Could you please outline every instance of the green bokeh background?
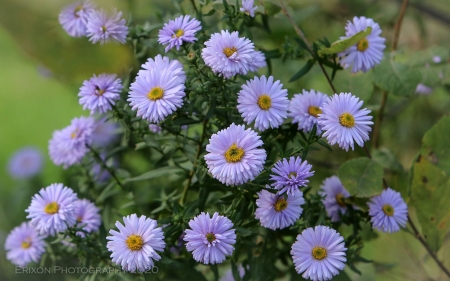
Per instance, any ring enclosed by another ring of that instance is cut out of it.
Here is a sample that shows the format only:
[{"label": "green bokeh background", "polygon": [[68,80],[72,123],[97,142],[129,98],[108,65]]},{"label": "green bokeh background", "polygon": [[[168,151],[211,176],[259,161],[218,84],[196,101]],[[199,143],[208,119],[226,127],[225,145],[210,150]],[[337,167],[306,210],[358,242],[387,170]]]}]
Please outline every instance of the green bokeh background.
[{"label": "green bokeh background", "polygon": [[[126,73],[134,63],[130,50],[125,46],[110,44],[103,46],[90,44],[86,38],[70,38],[61,28],[57,19],[60,9],[72,1],[52,0],[1,0],[0,5],[0,118],[0,243],[0,280],[37,280],[44,277],[35,275],[23,276],[14,275],[14,266],[5,259],[4,240],[11,229],[25,220],[25,208],[29,205],[31,196],[42,187],[62,180],[63,169],[54,165],[47,156],[47,144],[54,130],[67,126],[73,117],[90,114],[78,104],[77,94],[82,81],[91,77],[94,72]],[[302,1],[286,1],[293,8],[290,12],[311,42],[325,36],[332,42],[343,34],[346,20],[362,15],[372,18],[380,24],[387,41],[387,50],[390,50],[394,27],[401,1],[383,0],[310,0]],[[449,92],[444,88],[436,88],[430,96],[414,96],[406,103],[407,99],[390,96],[383,126],[382,143],[394,153],[406,170],[419,149],[422,136],[443,114],[449,112],[450,101]],[[364,274],[359,276],[346,269],[353,280],[445,280],[444,276],[415,239],[408,233],[404,231],[389,235],[379,233],[379,237],[367,243],[361,256],[376,261],[371,264],[362,264],[358,267]],[[414,56],[415,52],[436,45],[450,47],[450,0],[434,0],[430,1],[411,1],[403,23],[399,44],[399,59]],[[104,0],[95,2],[99,7],[118,8],[128,20],[131,15],[136,22],[160,23],[178,10],[178,6],[186,12],[190,11],[189,1],[131,0]],[[32,181],[14,180],[7,174],[7,161],[14,151],[29,144],[41,149],[45,156],[45,166],[42,175]],[[331,94],[328,84],[318,66],[297,82],[288,83],[291,76],[302,67],[303,62],[289,61],[283,65],[279,60],[273,63],[275,77],[284,83],[290,95],[311,88]],[[294,36],[293,28],[281,12],[270,19],[272,34],[268,37],[259,30],[253,30],[255,44],[266,49],[279,48],[287,36]],[[450,243],[448,238],[438,256],[450,268]],[[336,149],[336,161],[330,160],[338,168],[343,159],[355,156]],[[367,102],[369,107],[379,105],[380,93],[377,89]],[[316,174],[311,183],[317,187],[326,175]],[[310,156],[323,158],[324,154],[319,152]],[[428,10],[417,8],[417,4],[425,5]]]}]

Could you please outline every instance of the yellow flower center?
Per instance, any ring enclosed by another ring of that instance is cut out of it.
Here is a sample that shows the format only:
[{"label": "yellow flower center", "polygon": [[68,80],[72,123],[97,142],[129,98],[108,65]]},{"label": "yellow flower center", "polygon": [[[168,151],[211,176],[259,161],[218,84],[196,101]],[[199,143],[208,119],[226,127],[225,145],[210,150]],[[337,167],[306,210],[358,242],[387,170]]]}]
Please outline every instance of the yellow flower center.
[{"label": "yellow flower center", "polygon": [[394,208],[389,204],[385,204],[382,208],[383,212],[388,216],[393,216],[394,214]]},{"label": "yellow flower center", "polygon": [[103,95],[106,91],[101,89],[97,86],[95,86],[95,95],[99,96]]},{"label": "yellow flower center", "polygon": [[128,236],[125,242],[126,242],[128,248],[133,251],[137,251],[143,248],[144,242],[141,236],[133,234],[129,236]]},{"label": "yellow flower center", "polygon": [[314,247],[312,250],[312,256],[317,260],[321,260],[327,257],[327,250],[325,248],[321,247]]},{"label": "yellow flower center", "polygon": [[236,144],[234,144],[226,151],[225,156],[227,162],[232,163],[240,162],[244,155],[244,151],[243,149],[236,146]]},{"label": "yellow flower center", "polygon": [[216,238],[214,234],[212,233],[207,233],[206,236],[205,236],[208,242],[211,243],[215,240],[216,240]]},{"label": "yellow flower center", "polygon": [[21,248],[26,249],[27,249],[31,247],[31,243],[29,238],[28,240],[22,242],[21,244]]},{"label": "yellow flower center", "polygon": [[257,103],[259,107],[263,110],[268,110],[271,106],[271,99],[269,95],[263,94],[258,99]]},{"label": "yellow flower center", "polygon": [[223,51],[226,56],[229,57],[233,55],[237,50],[237,48],[233,47],[232,48],[226,47]]},{"label": "yellow flower center", "polygon": [[354,118],[350,113],[346,112],[339,117],[339,121],[341,125],[348,128],[352,128],[355,124],[355,122]]},{"label": "yellow flower center", "polygon": [[72,140],[73,139],[77,137],[78,129],[76,129],[76,130],[72,132],[70,136],[71,136]]},{"label": "yellow flower center", "polygon": [[295,172],[291,172],[288,174],[288,178],[293,178],[297,177],[297,173]]},{"label": "yellow flower center", "polygon": [[340,193],[336,195],[335,198],[338,205],[342,207],[345,207],[346,205],[345,206],[344,195]]},{"label": "yellow flower center", "polygon": [[155,101],[162,98],[164,94],[164,90],[162,88],[158,87],[154,87],[148,92],[147,96],[150,100]]},{"label": "yellow flower center", "polygon": [[184,31],[182,29],[178,29],[175,33],[176,34],[172,35],[172,38],[178,38],[184,35]]},{"label": "yellow flower center", "polygon": [[273,205],[276,211],[276,212],[280,212],[286,209],[288,205],[287,201],[283,198],[279,198],[274,205]]},{"label": "yellow flower center", "polygon": [[101,28],[101,29],[104,34],[107,30],[106,26],[104,24]]},{"label": "yellow flower center", "polygon": [[308,114],[317,118],[320,113],[321,115],[322,111],[319,107],[315,106],[309,106],[308,110]]},{"label": "yellow flower center", "polygon": [[369,43],[367,39],[365,38],[364,38],[360,40],[359,41],[357,44],[357,50],[361,52],[363,52],[367,50],[369,46]]},{"label": "yellow flower center", "polygon": [[82,217],[77,217],[76,221],[77,219],[77,222],[82,222]]},{"label": "yellow flower center", "polygon": [[59,206],[56,202],[52,202],[48,204],[47,204],[44,209],[44,211],[48,214],[54,214],[58,212],[59,210]]}]

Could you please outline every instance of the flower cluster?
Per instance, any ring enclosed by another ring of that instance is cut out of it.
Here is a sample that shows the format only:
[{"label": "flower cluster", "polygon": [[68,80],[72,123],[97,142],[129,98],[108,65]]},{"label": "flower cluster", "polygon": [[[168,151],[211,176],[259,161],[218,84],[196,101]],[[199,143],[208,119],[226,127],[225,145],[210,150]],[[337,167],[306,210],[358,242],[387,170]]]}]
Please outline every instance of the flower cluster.
[{"label": "flower cluster", "polygon": [[[395,232],[406,225],[408,208],[400,194],[390,187],[368,201],[368,212],[355,200],[337,176],[324,179],[319,192],[309,185],[312,176],[318,177],[309,150],[317,149],[313,144],[327,145],[321,137],[347,151],[368,142],[372,123],[371,111],[364,107],[357,93],[334,93],[330,96],[314,89],[298,91],[292,96],[276,76],[243,76],[266,66],[266,54],[271,58],[271,51],[258,51],[251,40],[228,30],[209,32],[201,10],[191,1],[200,19],[185,14],[165,22],[157,37],[136,35],[147,30],[148,26],[131,27],[129,38],[141,67],[126,74],[98,74],[84,81],[78,92],[79,104],[91,113],[89,117],[74,118],[69,126],[54,132],[48,144],[50,159],[65,169],[79,163],[83,171],[78,194],[91,196],[99,201],[120,192],[128,198],[137,198],[128,184],[154,177],[147,174],[131,178],[123,152],[132,150],[143,155],[157,166],[162,163],[181,169],[175,174],[187,176],[177,182],[183,189],[174,188],[164,201],[158,208],[152,203],[141,209],[137,200],[131,205],[144,214],[122,214],[127,208],[98,207],[88,199],[79,199],[76,192],[62,183],[51,184],[34,195],[26,211],[28,221],[12,230],[5,242],[7,258],[15,264],[22,266],[38,261],[44,250],[46,236],[72,237],[75,248],[85,242],[96,251],[108,254],[113,262],[127,272],[138,273],[153,269],[158,261],[168,264],[177,264],[188,255],[191,268],[194,262],[210,265],[212,269],[232,255],[234,276],[253,272],[245,258],[236,273],[236,264],[243,252],[242,247],[253,243],[278,253],[267,238],[273,237],[285,244],[290,241],[293,269],[304,278],[316,281],[329,280],[343,270],[348,257],[351,269],[354,256],[355,237],[344,242],[344,237],[329,226],[348,222],[358,216],[371,221],[373,228],[386,232]],[[97,10],[89,0],[66,6],[59,16],[60,23],[71,37],[87,36],[92,43],[127,42],[128,28],[120,11],[109,15],[103,10]],[[370,26],[372,33],[338,55],[342,66],[354,72],[369,70],[381,61],[385,45],[379,25],[371,19],[355,17],[346,27],[346,39]],[[39,173],[43,162],[37,151],[25,150],[12,157],[9,170],[13,176],[27,178]],[[223,12],[245,24],[258,23],[253,0],[242,0],[241,15],[235,7]],[[102,225],[109,229],[110,209],[122,217],[109,232],[105,249],[104,243],[97,249],[94,242]],[[150,59],[144,55],[163,50],[171,58],[158,54]],[[200,200],[186,202],[197,192]],[[208,196],[216,191],[222,192],[224,197]],[[225,208],[218,208],[213,200],[217,200]],[[118,138],[124,132],[119,148]],[[107,214],[102,222],[101,211]],[[257,251],[249,251],[255,258]],[[319,214],[310,214],[315,208]],[[227,14],[232,9],[234,15]]]},{"label": "flower cluster", "polygon": [[66,6],[61,12],[59,16],[59,21],[63,28],[70,36],[77,37],[87,36],[90,37],[89,41],[102,44],[109,42],[118,42],[124,44],[128,33],[128,28],[125,21],[122,17],[122,12],[114,11],[112,15],[107,14],[104,10],[96,10],[92,2],[88,1],[77,2]]}]

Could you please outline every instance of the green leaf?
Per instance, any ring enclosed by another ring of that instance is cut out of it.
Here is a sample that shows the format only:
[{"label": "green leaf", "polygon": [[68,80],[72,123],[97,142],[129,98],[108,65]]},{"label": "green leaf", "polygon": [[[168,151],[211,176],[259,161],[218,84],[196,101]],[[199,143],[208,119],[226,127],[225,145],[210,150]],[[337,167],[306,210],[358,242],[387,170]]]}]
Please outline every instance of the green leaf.
[{"label": "green leaf", "polygon": [[381,64],[374,68],[373,75],[373,81],[375,85],[388,92],[398,96],[408,96],[414,93],[416,87],[423,77],[419,70],[415,68],[399,62],[394,62],[392,58],[387,59],[385,58],[381,63]]},{"label": "green leaf", "polygon": [[383,185],[382,181],[383,175],[383,169],[376,161],[363,157],[361,158],[356,158],[348,161],[342,164],[338,171],[338,176],[344,186],[352,196],[363,197],[369,197],[380,194],[383,189]]},{"label": "green leaf", "polygon": [[325,47],[318,51],[318,54],[321,56],[329,54],[336,54],[340,52],[342,52],[348,48],[356,44],[362,39],[369,35],[372,31],[372,27],[367,27],[365,31],[361,31],[357,33],[351,37],[333,42],[329,48]]},{"label": "green leaf", "polygon": [[313,59],[309,59],[306,64],[295,74],[291,78],[289,81],[290,82],[296,81],[309,72],[312,67],[315,63],[315,60]]},{"label": "green leaf", "polygon": [[161,168],[155,169],[135,177],[125,179],[123,182],[124,183],[147,180],[170,175],[175,173],[181,171],[181,169],[177,167],[172,167],[166,166]]},{"label": "green leaf", "polygon": [[370,99],[374,90],[374,86],[372,80],[371,73],[361,73],[361,72],[354,74],[347,71],[338,71],[334,80],[334,85],[338,92],[350,92],[366,102]]},{"label": "green leaf", "polygon": [[412,166],[411,187],[411,198],[410,205],[414,206],[424,235],[430,247],[433,251],[437,252],[442,245],[446,234],[450,228],[450,206],[448,203],[450,199],[450,146],[448,146],[448,136],[450,133],[450,116],[445,116],[440,120],[424,135],[421,152]]}]

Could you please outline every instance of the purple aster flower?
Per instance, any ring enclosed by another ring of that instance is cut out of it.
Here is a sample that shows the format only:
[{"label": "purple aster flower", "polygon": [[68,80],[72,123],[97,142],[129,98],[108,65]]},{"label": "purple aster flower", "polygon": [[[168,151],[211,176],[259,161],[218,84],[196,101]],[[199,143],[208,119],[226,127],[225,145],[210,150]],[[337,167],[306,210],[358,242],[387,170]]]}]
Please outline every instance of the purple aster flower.
[{"label": "purple aster flower", "polygon": [[94,5],[89,1],[78,1],[63,8],[59,16],[59,21],[63,28],[70,36],[75,37],[80,37],[87,35],[86,25],[87,26],[89,14],[94,11]]},{"label": "purple aster flower", "polygon": [[14,264],[18,266],[24,267],[31,262],[38,262],[41,256],[45,251],[44,247],[45,243],[44,241],[45,237],[41,235],[31,226],[29,222],[24,222],[19,226],[15,227],[9,234],[6,239],[5,243],[6,257]]},{"label": "purple aster flower", "polygon": [[[78,225],[83,228],[86,232],[97,232],[101,224],[101,217],[99,213],[100,212],[99,208],[95,206],[95,204],[86,199],[78,199],[76,202],[75,214]],[[80,231],[76,233],[78,236],[85,237],[85,233]]]},{"label": "purple aster flower", "polygon": [[260,68],[262,68],[266,66],[266,59],[264,53],[263,53],[260,51],[254,51],[251,56],[253,60],[249,63],[248,68],[249,66],[249,71],[254,72],[255,72]]},{"label": "purple aster flower", "polygon": [[115,225],[120,232],[111,229],[109,233],[113,236],[106,237],[108,241],[107,247],[111,254],[112,261],[118,265],[121,265],[123,270],[131,272],[144,272],[154,267],[154,261],[158,261],[162,258],[156,251],[163,251],[165,247],[164,235],[161,227],[157,227],[157,221],[142,215],[139,219],[135,213],[131,215],[123,218],[125,226],[117,221]]},{"label": "purple aster flower", "polygon": [[163,45],[169,45],[165,48],[165,52],[168,52],[171,48],[176,47],[177,50],[179,50],[181,45],[185,42],[191,43],[197,40],[195,33],[202,29],[200,21],[193,18],[191,19],[189,15],[179,17],[174,20],[169,20],[169,22],[164,24],[163,28],[159,32],[159,37],[158,42]]},{"label": "purple aster flower", "polygon": [[95,121],[92,133],[92,145],[98,147],[102,148],[110,145],[115,143],[118,139],[120,133],[120,129],[119,125],[115,122],[106,118],[109,118],[105,116],[99,118]]},{"label": "purple aster flower", "polygon": [[231,33],[222,30],[221,33],[213,33],[209,41],[205,42],[206,47],[202,51],[202,56],[205,62],[205,64],[211,67],[212,71],[226,78],[230,78],[238,74],[246,74],[249,70],[253,60],[254,50],[254,45],[248,38],[240,38],[237,31]]},{"label": "purple aster flower", "polygon": [[364,31],[368,26],[372,27],[371,33],[366,37],[362,39],[356,44],[350,47],[343,52],[339,53],[340,61],[341,65],[345,68],[352,67],[351,72],[354,73],[360,71],[366,72],[377,64],[379,64],[383,57],[383,51],[385,48],[385,38],[380,36],[381,32],[380,26],[371,19],[364,17],[354,17],[353,22],[348,21],[346,28],[346,36],[340,37],[340,39],[346,39],[361,31]]},{"label": "purple aster flower", "polygon": [[308,178],[314,175],[314,171],[310,171],[312,167],[306,160],[302,162],[302,158],[298,157],[291,156],[289,159],[285,158],[276,162],[272,170],[271,180],[276,181],[271,184],[274,188],[279,189],[278,194],[282,194],[286,192],[289,195],[295,196],[299,190],[299,188],[305,186],[309,182]]},{"label": "purple aster flower", "polygon": [[[305,203],[302,192],[297,190],[295,196],[289,195],[277,195],[263,189],[258,194],[258,198],[256,201],[257,208],[255,214],[256,219],[259,219],[262,226],[273,230],[282,229],[294,224],[300,217],[303,210],[300,206]],[[270,188],[267,184],[265,188]]]},{"label": "purple aster flower", "polygon": [[122,17],[122,12],[114,11],[113,15],[109,15],[103,10],[93,10],[89,15],[87,26],[87,36],[91,38],[88,40],[94,43],[100,42],[101,45],[105,43],[113,41],[118,42],[124,44],[128,33],[128,28],[126,25],[126,21]]},{"label": "purple aster flower", "polygon": [[[235,281],[231,267],[230,269],[226,271],[224,275],[218,280],[220,281]],[[244,267],[241,264],[237,266],[237,268],[238,272],[241,279],[245,276],[245,271]]]},{"label": "purple aster flower", "polygon": [[164,56],[157,55],[154,59],[150,58],[140,67],[144,68],[138,72],[138,76],[143,76],[147,75],[147,72],[155,70],[159,72],[163,71],[165,69],[169,70],[172,74],[172,75],[177,77],[180,83],[184,84],[186,80],[186,76],[184,71],[183,66],[179,61],[175,59],[171,60],[170,58]]},{"label": "purple aster flower", "polygon": [[322,192],[318,192],[323,196],[327,196],[323,200],[323,204],[324,204],[328,215],[331,219],[332,222],[336,222],[340,220],[340,214],[345,214],[347,211],[347,207],[344,199],[350,197],[350,193],[346,190],[337,176],[331,176],[333,177],[326,178],[321,186]]},{"label": "purple aster flower", "polygon": [[24,179],[32,177],[40,173],[42,169],[43,163],[43,156],[40,150],[34,147],[24,147],[17,151],[10,157],[8,165],[8,170],[11,176],[18,179]]},{"label": "purple aster flower", "polygon": [[209,171],[214,178],[227,185],[233,185],[242,184],[254,179],[263,169],[266,157],[266,150],[257,147],[264,145],[257,133],[250,129],[245,130],[244,125],[236,125],[233,123],[228,127],[211,136],[210,142],[206,147],[207,154],[205,156],[206,163]]},{"label": "purple aster flower", "polygon": [[432,88],[425,85],[421,83],[419,83],[416,88],[415,93],[421,95],[427,95],[431,94],[433,90]]},{"label": "purple aster flower", "polygon": [[61,130],[54,131],[52,138],[49,142],[49,154],[52,161],[57,165],[61,165],[65,168],[81,162],[82,158],[87,154],[88,150],[85,144],[90,144],[92,141],[92,134],[94,127],[94,119],[91,117],[81,117],[72,119],[71,125]]},{"label": "purple aster flower", "polygon": [[104,113],[112,109],[111,105],[114,105],[116,101],[120,99],[120,92],[122,88],[121,81],[120,79],[116,79],[116,74],[101,74],[97,76],[94,73],[94,76],[88,80],[84,81],[80,89],[78,96],[80,97],[79,101],[80,105],[83,105],[83,109],[90,109],[91,114],[98,113]]},{"label": "purple aster flower", "polygon": [[45,234],[53,236],[58,232],[64,232],[68,226],[73,226],[76,222],[76,217],[75,213],[76,207],[77,195],[69,188],[60,183],[56,183],[41,189],[39,193],[33,196],[30,206],[25,211],[29,213],[27,217],[30,221],[31,225],[41,234]]},{"label": "purple aster flower", "polygon": [[254,0],[242,0],[242,6],[240,9],[241,12],[243,12],[248,15],[252,17],[254,17],[254,14],[258,7],[258,6],[253,7],[254,3]]},{"label": "purple aster flower", "polygon": [[255,127],[261,131],[263,131],[269,128],[277,128],[283,123],[283,119],[287,117],[287,112],[289,105],[289,101],[287,97],[287,90],[282,89],[283,85],[279,80],[275,81],[271,75],[268,79],[264,76],[260,78],[256,77],[252,80],[247,81],[247,83],[243,85],[241,90],[238,94],[238,103],[237,108],[245,122],[248,124],[255,122]]},{"label": "purple aster flower", "polygon": [[317,226],[314,228],[308,228],[298,235],[296,241],[292,246],[291,253],[296,270],[299,274],[303,272],[302,277],[308,279],[315,281],[330,280],[334,276],[340,273],[338,272],[344,269],[346,260],[344,238],[335,230],[326,226]]},{"label": "purple aster flower", "polygon": [[406,204],[399,193],[390,188],[388,188],[379,195],[372,198],[368,204],[369,206],[369,214],[371,217],[372,227],[381,231],[390,233],[395,232],[400,230],[400,226],[405,228],[408,214],[408,209]]},{"label": "purple aster flower", "polygon": [[[289,117],[293,117],[292,123],[298,123],[298,129],[307,132],[311,131],[314,125],[317,124],[319,114],[322,113],[321,107],[327,102],[327,95],[320,92],[316,92],[314,89],[309,91],[303,90],[302,94],[295,94],[290,103],[289,112]],[[317,135],[320,135],[322,132],[321,126],[317,125]]]},{"label": "purple aster flower", "polygon": [[157,133],[161,132],[162,128],[158,125],[154,124],[149,124],[149,130],[154,133]]},{"label": "purple aster flower", "polygon": [[437,64],[442,62],[442,58],[441,57],[436,55],[437,56],[433,56],[432,61],[433,59],[433,62]]},{"label": "purple aster flower", "polygon": [[178,76],[168,69],[164,69],[162,70],[148,70],[140,75],[137,76],[135,82],[131,84],[128,101],[132,107],[132,110],[137,110],[137,115],[151,122],[157,122],[162,120],[182,106],[185,94],[184,89],[185,89],[184,82],[182,84]]},{"label": "purple aster flower", "polygon": [[209,213],[202,212],[200,215],[189,221],[190,229],[186,229],[184,240],[187,242],[186,247],[189,252],[193,252],[193,257],[195,260],[204,264],[213,264],[222,263],[226,258],[226,256],[230,256],[234,250],[233,246],[236,241],[235,229],[231,228],[234,226],[231,220],[224,216],[219,215],[216,211],[211,218]]},{"label": "purple aster flower", "polygon": [[364,101],[361,101],[350,93],[342,93],[338,95],[336,94],[328,99],[328,102],[321,108],[322,112],[319,116],[318,124],[322,127],[322,130],[326,131],[323,135],[332,146],[336,143],[347,152],[350,146],[354,150],[354,142],[355,142],[362,147],[365,141],[369,140],[369,136],[368,134],[371,130],[370,125],[374,124],[371,120],[372,116],[368,115],[371,111],[365,108],[364,109],[360,109]]}]

